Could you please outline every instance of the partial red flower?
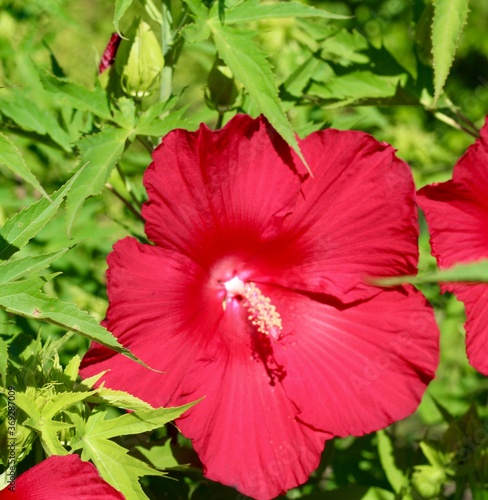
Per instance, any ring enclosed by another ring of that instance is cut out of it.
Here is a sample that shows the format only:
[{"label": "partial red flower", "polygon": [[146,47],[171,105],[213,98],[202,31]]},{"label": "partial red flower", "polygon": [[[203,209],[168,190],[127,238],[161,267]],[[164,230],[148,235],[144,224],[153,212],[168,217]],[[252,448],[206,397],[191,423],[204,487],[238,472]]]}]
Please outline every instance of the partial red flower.
[{"label": "partial red flower", "polygon": [[[455,165],[452,180],[443,183],[426,186],[418,192],[418,202],[424,213],[430,230],[432,251],[441,269],[446,269],[458,263],[469,263],[488,258],[488,119],[481,131],[481,137],[471,146]],[[465,304],[467,320],[465,325],[467,354],[471,365],[482,373],[488,376],[488,284],[471,284],[453,283],[441,287],[445,291],[452,291]]]},{"label": "partial red flower", "polygon": [[106,70],[114,63],[117,51],[119,46],[122,39],[118,33],[113,33],[105,49],[99,64],[99,74],[103,73]]},{"label": "partial red flower", "polygon": [[15,480],[15,486],[11,485],[0,492],[0,500],[124,500],[124,496],[101,478],[93,464],[81,460],[77,454],[62,456],[51,456],[25,472]]},{"label": "partial red flower", "polygon": [[107,386],[127,390],[156,406],[179,405],[205,397],[176,421],[182,432],[192,440],[208,478],[231,485],[250,497],[268,500],[303,482],[317,466],[326,439],[332,436],[360,435],[383,427],[414,412],[438,363],[438,333],[431,309],[422,295],[409,286],[385,291],[366,282],[365,277],[415,273],[417,260],[417,224],[413,182],[407,165],[395,157],[393,148],[361,132],[329,130],[315,133],[299,143],[315,175],[310,179],[301,161],[265,120],[236,115],[221,131],[211,131],[203,124],[197,132],[174,130],[162,140],[143,179],[149,198],[143,209],[147,236],[155,245],[142,244],[130,237],[118,242],[109,257],[107,329],[149,365],[165,372],[159,375],[101,346],[93,345],[83,361],[83,377],[110,370],[103,378]]}]

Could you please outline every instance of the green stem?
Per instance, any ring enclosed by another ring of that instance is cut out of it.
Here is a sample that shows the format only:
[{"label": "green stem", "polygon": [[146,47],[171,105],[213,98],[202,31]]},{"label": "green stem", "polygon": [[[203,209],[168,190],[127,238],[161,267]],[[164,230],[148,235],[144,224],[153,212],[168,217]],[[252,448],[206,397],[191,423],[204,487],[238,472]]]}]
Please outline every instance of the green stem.
[{"label": "green stem", "polygon": [[128,193],[131,198],[133,203],[138,207],[140,206],[140,202],[139,201],[135,195],[126,177],[121,168],[119,163],[116,164],[116,169]]},{"label": "green stem", "polygon": [[171,0],[162,0],[162,17],[163,21],[161,27],[162,52],[165,59],[165,66],[164,66],[161,74],[160,95],[160,100],[164,102],[171,98],[172,90],[173,66],[176,62],[171,60],[170,53],[174,42],[173,35],[173,21],[171,11]]},{"label": "green stem", "polygon": [[218,113],[219,113],[217,123],[215,129],[216,127],[216,131],[217,130],[221,128],[222,128],[223,120],[225,112],[219,110]]},{"label": "green stem", "polygon": [[479,138],[479,134],[467,128],[463,125],[459,123],[452,118],[441,112],[437,111],[438,112],[434,112],[434,116],[441,121],[449,125],[454,128],[465,132],[475,138]]},{"label": "green stem", "polygon": [[109,183],[106,183],[105,186],[111,192],[134,214],[137,218],[144,222],[145,222],[145,220],[142,216],[142,214],[123,196]]}]

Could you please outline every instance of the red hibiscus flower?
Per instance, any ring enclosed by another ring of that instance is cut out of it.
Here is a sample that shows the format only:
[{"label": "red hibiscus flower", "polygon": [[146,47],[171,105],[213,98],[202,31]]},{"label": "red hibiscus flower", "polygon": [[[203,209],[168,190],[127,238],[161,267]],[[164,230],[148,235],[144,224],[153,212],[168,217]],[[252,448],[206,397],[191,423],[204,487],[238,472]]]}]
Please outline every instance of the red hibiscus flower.
[{"label": "red hibiscus flower", "polygon": [[93,464],[81,460],[78,455],[69,455],[65,456],[52,456],[38,464],[21,475],[16,481],[0,492],[0,500],[114,500],[124,500],[124,496],[101,478]]},{"label": "red hibiscus flower", "polygon": [[[481,136],[458,161],[454,168],[452,181],[426,186],[418,192],[418,202],[424,213],[430,230],[432,251],[441,269],[446,269],[457,263],[466,263],[488,258],[488,120],[481,131]],[[472,366],[482,373],[488,376],[488,284],[468,284],[452,283],[441,287],[445,291],[452,291],[465,304],[467,320],[465,325],[467,354]]]},{"label": "red hibiscus flower", "polygon": [[156,245],[141,244],[131,237],[118,241],[108,259],[108,292],[110,304],[105,324],[120,341],[151,366],[166,372],[160,375],[100,346],[92,346],[83,361],[83,377],[110,370],[103,378],[107,386],[127,390],[156,406],[178,405],[205,397],[176,421],[182,432],[192,440],[207,477],[233,486],[251,497],[269,499],[305,481],[317,466],[326,437],[360,435],[383,427],[415,410],[438,362],[437,328],[431,310],[422,295],[411,287],[384,291],[365,282],[366,277],[414,273],[417,260],[417,225],[413,183],[408,167],[395,157],[393,148],[361,132],[329,130],[315,133],[299,143],[315,175],[310,179],[302,163],[263,118],[255,120],[241,114],[220,131],[212,131],[203,125],[195,132],[176,130],[166,135],[143,179],[149,198],[143,209],[148,238]]}]

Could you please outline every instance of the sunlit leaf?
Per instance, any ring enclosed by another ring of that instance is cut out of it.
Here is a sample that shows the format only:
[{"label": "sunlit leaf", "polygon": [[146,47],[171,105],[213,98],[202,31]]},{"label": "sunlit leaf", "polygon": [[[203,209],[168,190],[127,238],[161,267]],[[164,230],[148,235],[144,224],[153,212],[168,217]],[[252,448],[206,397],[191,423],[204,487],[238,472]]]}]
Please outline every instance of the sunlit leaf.
[{"label": "sunlit leaf", "polygon": [[36,290],[36,286],[42,286],[42,280],[31,279],[20,282],[7,283],[0,288],[0,307],[11,313],[25,317],[50,323],[80,334],[117,352],[123,353],[133,359],[137,359],[113,337],[111,333],[98,324],[97,320],[86,312],[80,310],[73,304],[63,302],[55,298],[49,297],[41,292]]},{"label": "sunlit leaf", "polygon": [[71,151],[70,141],[70,137],[67,132],[63,130],[54,116],[49,112],[40,108],[36,103],[24,95],[21,91],[13,90],[10,95],[6,96],[0,95],[0,112],[8,117],[23,129],[29,131],[42,135],[47,135],[56,143],[66,151]]},{"label": "sunlit leaf", "polygon": [[0,260],[7,259],[30,241],[47,223],[56,213],[60,206],[64,198],[69,192],[74,182],[83,171],[83,167],[61,188],[51,196],[51,201],[44,199],[38,201],[14,215],[0,229]]},{"label": "sunlit leaf", "polygon": [[178,408],[161,408],[134,412],[110,419],[105,418],[106,412],[101,411],[93,414],[89,417],[82,432],[83,438],[77,443],[72,444],[75,450],[82,450],[82,458],[86,460],[90,459],[94,462],[103,478],[123,493],[128,500],[146,498],[139,483],[138,478],[144,475],[160,475],[162,474],[145,463],[127,454],[127,449],[109,440],[113,437],[137,434],[155,429],[176,418],[193,404],[189,404]]},{"label": "sunlit leaf", "polygon": [[399,494],[408,483],[408,478],[397,465],[395,462],[394,451],[394,446],[391,437],[383,430],[377,431],[378,449],[379,455],[382,466],[388,480],[394,491]]},{"label": "sunlit leaf", "polygon": [[75,109],[87,110],[102,118],[111,119],[111,115],[109,109],[107,96],[105,92],[101,87],[97,86],[93,90],[89,90],[88,88],[65,79],[61,79],[53,76],[44,71],[40,71],[39,76],[45,90],[55,95],[59,98],[61,103],[65,102]]},{"label": "sunlit leaf", "polygon": [[395,286],[400,284],[409,283],[416,285],[421,284],[448,282],[488,282],[488,259],[469,264],[459,264],[449,269],[432,273],[428,273],[416,276],[406,276],[374,279],[374,283],[381,286]]},{"label": "sunlit leaf", "polygon": [[457,49],[462,32],[466,23],[469,10],[469,0],[435,0],[434,5],[434,15],[432,27],[432,48],[434,71],[434,86],[435,92],[434,99],[437,100],[442,92],[455,56],[456,49]]},{"label": "sunlit leaf", "polygon": [[33,256],[29,256],[16,260],[10,260],[0,264],[0,284],[6,283],[15,280],[24,276],[30,274],[40,271],[48,267],[52,263],[69,250],[66,248],[61,250],[47,254],[42,254]]},{"label": "sunlit leaf", "polygon": [[268,18],[287,18],[310,17],[314,17],[334,19],[346,19],[349,17],[332,13],[322,9],[318,9],[307,5],[295,2],[289,2],[263,3],[258,0],[247,0],[242,2],[236,7],[225,12],[225,20],[226,24],[251,21]]},{"label": "sunlit leaf", "polygon": [[99,194],[108,178],[112,169],[120,158],[123,152],[128,135],[127,130],[108,126],[100,132],[86,137],[79,141],[78,146],[80,150],[80,161],[82,166],[80,173],[67,198],[67,223],[68,233],[70,234],[74,220],[82,207],[85,200],[89,197]]},{"label": "sunlit leaf", "polygon": [[119,25],[120,21],[127,10],[130,6],[132,4],[133,0],[116,0],[115,3],[114,19],[113,20],[114,26],[116,31],[120,34],[120,29]]},{"label": "sunlit leaf", "polygon": [[0,164],[2,164],[8,168],[26,182],[30,184],[44,196],[49,199],[49,197],[35,176],[28,167],[19,149],[14,145],[10,139],[0,132]]},{"label": "sunlit leaf", "polygon": [[278,92],[271,67],[265,55],[256,45],[253,40],[254,32],[238,30],[222,25],[216,18],[209,21],[216,46],[220,56],[231,70],[234,75],[244,86],[260,111],[264,114],[271,124],[283,138],[296,152],[306,165],[306,161],[300,150],[295,134],[278,97]]}]

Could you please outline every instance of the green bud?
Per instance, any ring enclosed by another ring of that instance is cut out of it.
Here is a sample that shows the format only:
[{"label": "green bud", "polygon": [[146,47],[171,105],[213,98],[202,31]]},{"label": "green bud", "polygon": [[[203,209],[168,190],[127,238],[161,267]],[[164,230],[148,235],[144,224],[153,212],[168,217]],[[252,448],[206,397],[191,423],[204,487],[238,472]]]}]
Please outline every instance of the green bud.
[{"label": "green bud", "polygon": [[207,86],[206,99],[209,107],[224,111],[232,107],[234,104],[238,95],[238,90],[233,75],[231,71],[218,56],[215,60],[208,77]]},{"label": "green bud", "polygon": [[136,19],[131,26],[127,35],[127,39],[122,40],[118,49],[115,61],[115,67],[120,79],[122,89],[128,95],[139,98],[145,97],[153,93],[158,87],[161,76],[161,72],[164,66],[164,60],[160,45],[158,40],[148,24],[143,21]]}]

